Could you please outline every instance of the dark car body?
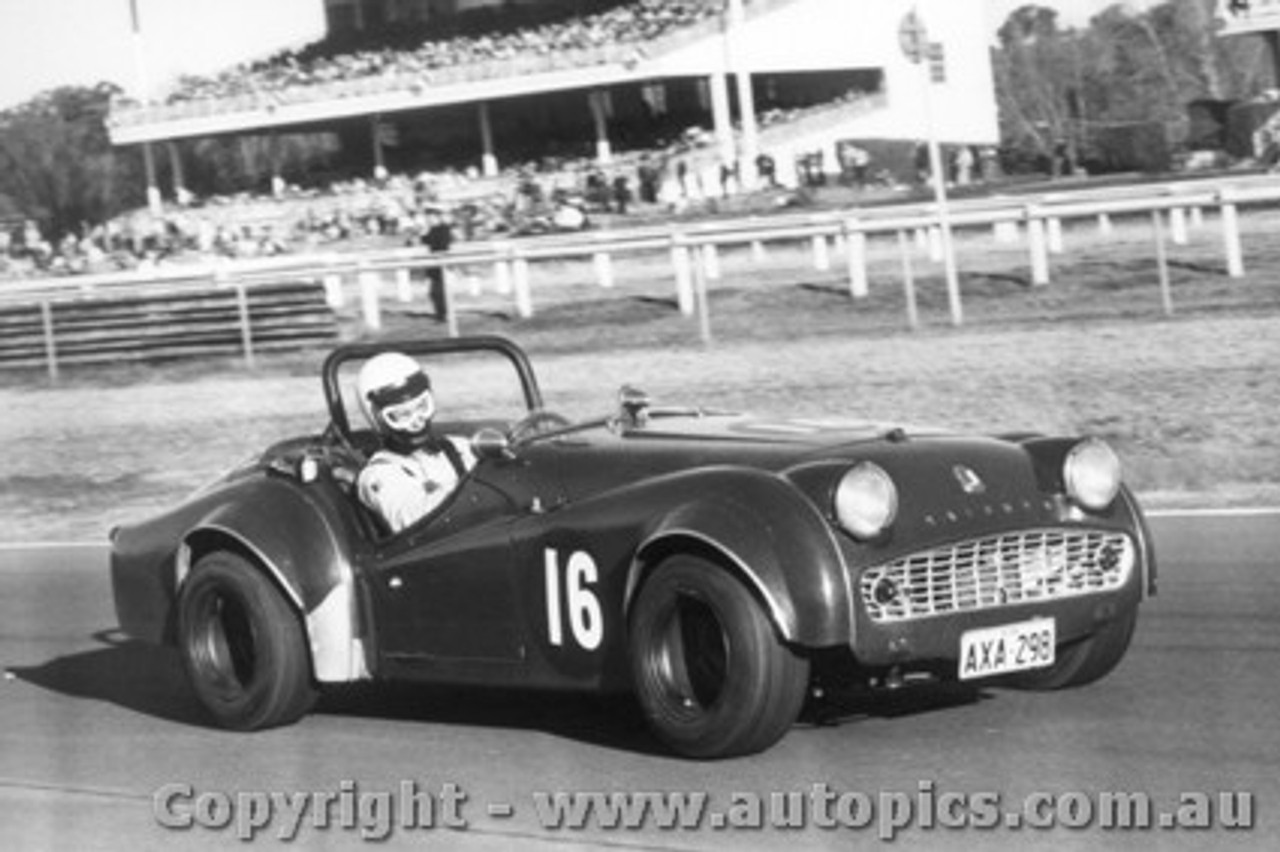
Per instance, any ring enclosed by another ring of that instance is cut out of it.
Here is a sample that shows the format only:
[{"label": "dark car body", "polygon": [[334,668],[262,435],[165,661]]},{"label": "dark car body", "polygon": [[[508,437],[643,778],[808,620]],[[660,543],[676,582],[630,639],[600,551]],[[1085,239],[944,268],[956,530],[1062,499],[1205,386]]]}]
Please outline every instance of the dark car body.
[{"label": "dark car body", "polygon": [[[1063,480],[1064,459],[1079,438],[968,436],[845,420],[785,420],[690,409],[656,409],[641,394],[625,393],[619,409],[595,420],[572,424],[553,418],[526,437],[502,438],[511,420],[485,417],[440,425],[443,431],[477,437],[479,463],[440,509],[406,531],[388,536],[354,497],[350,482],[375,438],[349,423],[338,376],[343,365],[392,348],[430,360],[439,353],[494,352],[512,365],[529,412],[542,412],[542,395],[523,351],[501,337],[342,346],[325,362],[324,381],[331,422],[325,433],[281,442],[165,514],[113,531],[111,569],[119,624],[133,637],[173,643],[182,586],[202,558],[216,551],[233,551],[268,578],[300,620],[314,681],[320,685],[372,678],[583,690],[629,690],[635,686],[632,612],[650,576],[675,555],[695,556],[744,587],[781,645],[798,654],[832,658],[852,676],[884,684],[914,673],[945,679],[957,678],[964,633],[1049,618],[1056,646],[1070,649],[1118,619],[1129,618],[1156,584],[1150,541],[1137,503],[1125,488],[1103,509],[1087,510],[1071,500]],[[896,484],[897,509],[891,527],[865,541],[843,529],[832,505],[844,474],[862,463],[873,463]]]}]

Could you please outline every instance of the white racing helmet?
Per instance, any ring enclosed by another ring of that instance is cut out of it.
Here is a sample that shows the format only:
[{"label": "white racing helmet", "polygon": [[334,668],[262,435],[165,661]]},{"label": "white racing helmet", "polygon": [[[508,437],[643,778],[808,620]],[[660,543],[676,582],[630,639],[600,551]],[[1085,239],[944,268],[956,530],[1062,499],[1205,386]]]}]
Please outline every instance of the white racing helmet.
[{"label": "white racing helmet", "polygon": [[413,358],[398,352],[386,352],[374,356],[363,365],[357,378],[357,392],[363,413],[374,430],[384,437],[395,450],[410,451],[433,443],[432,422],[435,412],[435,401],[428,375]]}]

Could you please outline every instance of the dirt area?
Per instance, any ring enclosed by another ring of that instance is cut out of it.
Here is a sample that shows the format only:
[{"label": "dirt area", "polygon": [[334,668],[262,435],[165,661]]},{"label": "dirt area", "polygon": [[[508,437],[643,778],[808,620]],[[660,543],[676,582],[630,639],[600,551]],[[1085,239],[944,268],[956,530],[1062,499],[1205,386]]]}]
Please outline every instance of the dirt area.
[{"label": "dirt area", "polygon": [[[1188,245],[1170,247],[1171,316],[1164,315],[1149,221],[1120,222],[1106,235],[1088,221],[1069,225],[1048,287],[1029,285],[1025,247],[993,241],[990,231],[965,233],[959,241],[965,325],[952,327],[939,266],[916,249],[911,254],[922,327],[908,330],[899,244],[882,238],[871,241],[871,294],[851,300],[842,257],[833,247],[830,269],[815,269],[810,245],[773,246],[764,258],[745,247],[720,253],[720,277],[709,283],[710,344],[702,343],[699,321],[677,312],[668,257],[656,256],[617,263],[615,287],[600,288],[589,263],[540,265],[533,268],[534,317],[514,318],[509,298],[480,277],[460,288],[457,304],[461,332],[509,335],[531,352],[549,406],[573,416],[608,412],[619,384],[628,383],[648,389],[657,404],[694,404],[776,414],[844,415],[989,432],[1011,430],[1097,434],[1115,443],[1131,480],[1149,506],[1280,504],[1280,248],[1273,239],[1280,211],[1251,211],[1244,219],[1247,278],[1227,278],[1220,234],[1212,218],[1193,230]],[[112,525],[163,508],[273,440],[322,428],[325,422],[318,371],[323,351],[263,358],[252,373],[236,361],[66,370],[56,386],[40,373],[0,375],[0,439],[9,452],[0,480],[0,540],[102,540]],[[415,300],[404,305],[387,293],[384,334],[444,336],[444,327],[424,318],[422,284],[415,283]],[[488,376],[468,383],[466,409],[483,411]],[[368,337],[355,306],[342,314],[346,338]]]},{"label": "dirt area", "polygon": [[[781,345],[771,342],[581,354],[546,353],[536,360],[548,406],[575,416],[607,412],[618,386],[626,381],[647,389],[658,403],[690,403],[781,414],[862,416],[893,422],[932,424],[983,431],[1020,430],[1101,435],[1115,444],[1126,464],[1130,480],[1150,505],[1280,504],[1280,437],[1274,401],[1280,398],[1280,314],[1073,324],[1057,327],[981,329],[861,338],[823,337]],[[165,375],[153,383],[112,386],[83,380],[61,387],[0,388],[0,438],[10,451],[0,489],[3,540],[101,540],[112,524],[160,509],[272,440],[321,428],[325,420],[317,378],[267,370],[257,374]]]}]

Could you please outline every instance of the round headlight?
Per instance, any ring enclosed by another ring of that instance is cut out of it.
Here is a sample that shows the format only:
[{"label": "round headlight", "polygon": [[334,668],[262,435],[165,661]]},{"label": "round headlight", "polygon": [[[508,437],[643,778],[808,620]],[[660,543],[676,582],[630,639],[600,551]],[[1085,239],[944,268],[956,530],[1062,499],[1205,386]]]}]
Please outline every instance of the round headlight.
[{"label": "round headlight", "polygon": [[1121,472],[1119,459],[1111,448],[1103,441],[1096,439],[1087,439],[1074,446],[1068,453],[1064,462],[1063,477],[1068,496],[1084,508],[1095,510],[1105,509],[1114,501],[1121,484]]},{"label": "round headlight", "polygon": [[835,512],[840,524],[855,537],[863,540],[875,538],[884,532],[894,521],[898,506],[898,494],[893,479],[879,466],[868,461],[856,465],[846,472],[838,484],[835,495]]}]

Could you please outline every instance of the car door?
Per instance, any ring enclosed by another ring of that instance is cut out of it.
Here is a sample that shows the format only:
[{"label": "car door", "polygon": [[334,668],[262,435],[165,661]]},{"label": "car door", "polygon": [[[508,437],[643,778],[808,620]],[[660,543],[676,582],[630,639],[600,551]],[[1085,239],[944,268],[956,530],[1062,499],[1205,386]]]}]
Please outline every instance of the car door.
[{"label": "car door", "polygon": [[483,458],[446,504],[422,522],[394,537],[379,551],[374,576],[375,619],[380,655],[392,665],[427,669],[461,661],[520,664],[526,659],[527,638],[518,597],[517,573],[524,570],[512,541],[526,539],[529,533],[520,530],[540,525],[543,512],[560,501],[553,461],[534,452],[516,459]]}]

